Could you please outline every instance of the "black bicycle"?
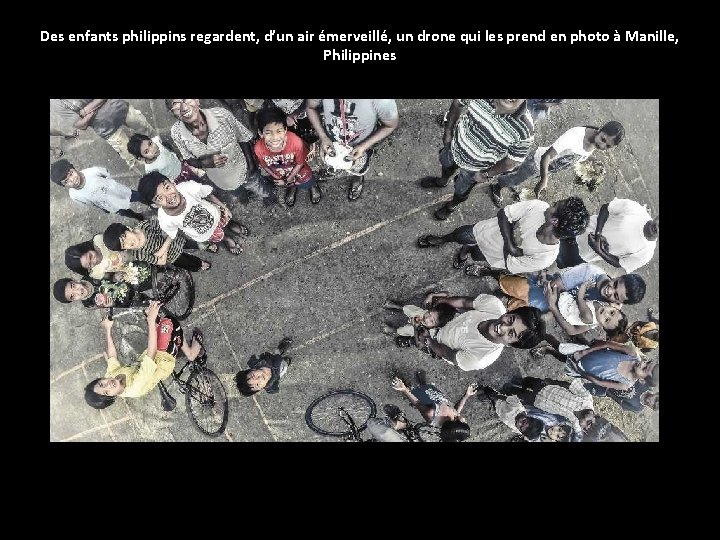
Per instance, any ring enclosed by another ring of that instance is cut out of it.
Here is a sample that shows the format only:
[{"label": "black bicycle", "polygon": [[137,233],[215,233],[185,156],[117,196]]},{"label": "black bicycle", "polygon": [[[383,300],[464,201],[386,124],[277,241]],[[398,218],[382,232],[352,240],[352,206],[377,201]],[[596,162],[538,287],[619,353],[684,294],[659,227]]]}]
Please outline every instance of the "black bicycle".
[{"label": "black bicycle", "polygon": [[[206,366],[207,360],[207,350],[203,344],[206,353],[192,361],[187,360],[181,369],[173,371],[171,384],[176,383],[181,393],[185,395],[185,404],[187,413],[193,424],[203,434],[214,437],[221,435],[224,431],[228,421],[229,409],[226,391],[218,376]],[[147,323],[145,322],[144,309],[133,308],[123,311],[114,318],[122,318],[124,322],[120,328],[120,338],[118,346],[121,355],[126,358],[137,357],[147,346]],[[176,400],[170,394],[166,386],[161,381],[158,386],[161,394],[163,410],[170,411],[176,408]],[[160,311],[162,315],[165,306]]]},{"label": "black bicycle", "polygon": [[194,305],[195,297],[195,289],[192,274],[187,270],[169,265],[162,267],[158,267],[154,265],[151,268],[151,284],[156,298],[162,299],[164,309],[173,315],[179,320],[185,320],[191,313]]},{"label": "black bicycle", "polygon": [[[305,421],[309,428],[322,435],[337,437],[342,437],[348,441],[362,442],[361,432],[366,429],[368,420],[376,416],[377,408],[375,402],[366,394],[353,390],[333,390],[315,399],[308,407],[305,414]],[[398,430],[411,442],[435,442],[440,441],[440,429],[425,423],[414,424],[403,416],[403,420],[406,424],[405,428]]]}]

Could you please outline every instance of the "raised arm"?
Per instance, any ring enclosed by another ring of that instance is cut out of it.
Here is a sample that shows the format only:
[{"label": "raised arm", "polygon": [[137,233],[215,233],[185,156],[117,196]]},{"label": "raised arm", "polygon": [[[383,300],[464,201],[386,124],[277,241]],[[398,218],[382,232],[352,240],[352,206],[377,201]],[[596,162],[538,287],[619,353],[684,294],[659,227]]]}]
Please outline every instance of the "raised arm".
[{"label": "raised arm", "polygon": [[468,385],[465,393],[455,406],[456,412],[461,413],[469,397],[477,393],[478,386],[478,382],[473,382]]},{"label": "raised arm", "polygon": [[147,355],[150,358],[154,360],[157,349],[157,342],[156,319],[158,315],[161,304],[161,302],[153,299],[146,311],[146,320],[148,324],[148,330]]},{"label": "raised arm", "polygon": [[108,358],[117,358],[117,351],[113,339],[112,335],[112,331],[113,321],[106,316],[101,322],[101,325],[105,331],[106,339],[106,354]]},{"label": "raised arm", "polygon": [[473,309],[474,298],[469,296],[441,296],[437,295],[433,297],[434,305],[436,306],[443,303],[447,304],[457,309]]}]

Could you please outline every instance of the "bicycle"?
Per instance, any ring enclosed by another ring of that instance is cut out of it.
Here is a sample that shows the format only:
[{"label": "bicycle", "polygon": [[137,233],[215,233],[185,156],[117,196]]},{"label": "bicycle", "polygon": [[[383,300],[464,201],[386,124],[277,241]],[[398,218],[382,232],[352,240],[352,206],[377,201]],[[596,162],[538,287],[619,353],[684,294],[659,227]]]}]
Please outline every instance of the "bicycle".
[{"label": "bicycle", "polygon": [[[334,437],[343,437],[345,441],[364,442],[360,433],[366,429],[368,420],[375,417],[377,409],[375,402],[366,394],[353,390],[332,390],[315,399],[308,407],[305,414],[305,421],[309,428],[319,434]],[[440,442],[440,429],[425,423],[412,424],[403,414],[403,420],[407,426],[398,431],[406,437],[409,442]]]},{"label": "bicycle", "polygon": [[191,314],[194,305],[195,295],[194,281],[192,275],[188,270],[168,265],[161,268],[154,265],[151,268],[151,282],[153,291],[156,297],[164,300],[163,308],[179,320],[184,320]]},{"label": "bicycle", "polygon": [[[229,410],[227,394],[223,384],[215,373],[207,367],[207,350],[203,344],[206,353],[192,361],[187,360],[180,370],[175,369],[172,374],[172,383],[176,383],[181,393],[185,395],[185,405],[189,418],[197,429],[206,436],[217,437],[223,433],[228,422]],[[144,309],[129,308],[116,316],[130,319],[128,323],[121,326],[118,347],[121,355],[126,358],[136,357],[145,349],[147,342],[147,327],[144,316]],[[176,401],[161,380],[158,385],[164,411],[173,411],[176,406]],[[189,373],[186,379],[181,378],[187,369]]]}]

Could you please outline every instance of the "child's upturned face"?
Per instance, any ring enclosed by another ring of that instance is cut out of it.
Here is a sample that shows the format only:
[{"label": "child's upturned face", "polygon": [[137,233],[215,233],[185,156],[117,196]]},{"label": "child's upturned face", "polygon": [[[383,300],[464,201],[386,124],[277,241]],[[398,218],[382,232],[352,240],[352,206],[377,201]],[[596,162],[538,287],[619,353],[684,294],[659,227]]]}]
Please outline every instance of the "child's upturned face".
[{"label": "child's upturned face", "polygon": [[84,300],[90,297],[93,291],[93,285],[86,281],[81,280],[79,281],[72,281],[67,284],[65,290],[65,298],[71,302],[78,300]]},{"label": "child's upturned face", "polygon": [[79,187],[82,182],[82,174],[74,168],[73,168],[68,171],[66,178],[63,183],[64,186],[70,188],[75,188]]},{"label": "child's upturned face", "polygon": [[428,310],[423,316],[421,320],[421,324],[427,328],[434,328],[438,326],[439,322],[439,313],[435,310]]},{"label": "child's upturned face", "polygon": [[87,270],[90,270],[101,261],[101,256],[96,250],[92,249],[84,254],[80,258],[80,262],[82,267]]},{"label": "child's upturned face", "polygon": [[282,123],[268,123],[260,133],[266,145],[271,151],[276,152],[282,151],[285,146],[287,138],[287,129]]},{"label": "child's upturned face", "polygon": [[102,378],[97,382],[93,388],[93,391],[97,394],[105,396],[116,396],[120,394],[125,388],[117,378]]},{"label": "child's upturned face", "polygon": [[263,389],[267,384],[271,376],[271,369],[266,367],[249,371],[246,377],[246,380],[250,389],[256,391]]},{"label": "child's upturned face", "polygon": [[168,180],[166,180],[157,187],[156,194],[152,202],[164,209],[173,209],[178,207],[182,200],[181,195],[177,190],[175,184]]},{"label": "child's upturned face", "polygon": [[140,146],[140,150],[141,156],[147,163],[154,161],[158,156],[160,152],[160,148],[151,140],[143,140]]},{"label": "child's upturned face", "polygon": [[601,150],[606,150],[615,146],[616,147],[615,138],[602,131],[598,131],[593,141],[596,149]]},{"label": "child's upturned face", "polygon": [[138,229],[127,230],[120,238],[121,247],[123,250],[138,249],[144,246],[146,242],[146,238],[142,230]]},{"label": "child's upturned face", "polygon": [[600,305],[596,310],[596,317],[601,326],[606,330],[613,330],[617,328],[620,320],[622,319],[622,312],[614,306],[610,306]]},{"label": "child's upturned face", "polygon": [[565,430],[559,425],[548,428],[547,433],[548,437],[551,441],[558,442],[562,440],[565,435]]}]

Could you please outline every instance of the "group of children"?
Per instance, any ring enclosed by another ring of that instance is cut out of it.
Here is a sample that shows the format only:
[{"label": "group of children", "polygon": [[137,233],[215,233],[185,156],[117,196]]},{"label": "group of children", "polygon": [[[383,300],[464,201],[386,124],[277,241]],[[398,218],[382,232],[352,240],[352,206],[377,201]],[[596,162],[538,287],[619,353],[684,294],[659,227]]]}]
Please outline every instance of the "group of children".
[{"label": "group of children", "polygon": [[[477,298],[455,303],[445,292],[431,295],[425,308],[389,301],[384,308],[403,311],[408,319],[400,328],[385,325],[384,332],[395,335],[398,347],[415,346],[464,370],[485,368],[500,355],[503,343],[530,349],[535,358],[549,353],[566,363],[566,374],[593,384],[566,383],[528,378],[505,385],[502,393],[483,386],[477,397],[491,400],[499,417],[526,440],[560,441],[581,440],[595,424],[588,396],[607,395],[627,403],[631,392],[639,404],[658,410],[659,397],[649,389],[657,384],[658,363],[643,360],[624,342],[657,346],[659,335],[657,321],[629,323],[621,305],[638,303],[644,297],[645,283],[636,273],[612,279],[571,249],[559,249],[570,263],[561,274],[551,276],[544,270],[556,260],[559,242],[581,238],[590,220],[581,199],[574,197],[536,210],[545,217],[527,227],[523,234],[540,226],[532,242],[549,245],[547,261],[534,254],[538,272],[532,272],[519,261],[514,269],[509,259],[527,257],[530,243],[521,247],[508,240],[502,219],[511,227],[515,219],[509,206],[502,210],[503,190],[539,176],[534,190],[538,199],[547,188],[549,175],[587,159],[596,150],[609,150],[621,141],[625,131],[620,123],[612,120],[599,128],[584,126],[568,129],[551,146],[540,147],[514,170],[497,176],[498,181],[490,186],[491,197],[499,212],[500,253],[496,263],[482,242],[479,225],[462,227],[445,236],[423,236],[418,242],[419,247],[432,247],[452,240],[464,246],[452,263],[471,276],[491,276],[499,280],[495,296],[503,300],[498,319],[481,318],[486,331],[501,346],[491,346],[493,358],[464,363],[442,341],[442,329],[462,313],[478,309]],[[78,168],[64,158],[51,164],[51,181],[69,189],[71,200],[139,221],[134,228],[115,222],[91,240],[66,249],[66,265],[84,279],[60,279],[54,284],[54,298],[63,303],[78,301],[91,308],[148,304],[148,347],[134,371],[113,376],[118,367],[109,360],[107,376],[88,385],[85,399],[95,407],[99,402],[95,395],[137,397],[150,391],[169,371],[156,350],[176,357],[180,349],[190,358],[203,357],[202,333],[196,328],[190,344],[184,343],[176,321],[168,322],[145,292],[149,287],[146,276],[138,278],[138,263],[149,265],[171,264],[194,272],[211,270],[212,263],[186,251],[200,249],[214,253],[222,243],[232,255],[239,255],[250,229],[235,219],[228,205],[216,196],[218,182],[205,170],[224,166],[227,156],[217,154],[196,158],[173,151],[158,135],[135,133],[127,139],[126,151],[143,165],[145,172],[134,190],[114,180],[105,167]],[[284,204],[293,207],[299,190],[306,191],[313,205],[322,199],[317,173],[308,162],[310,151],[306,141],[288,129],[288,114],[274,106],[253,110],[258,136],[252,147],[254,164],[264,172],[264,180],[284,189]],[[393,381],[393,388],[402,392],[427,418],[449,420],[444,440],[463,440],[469,436],[469,428],[460,414],[467,398],[479,392],[473,384],[455,409],[435,386],[424,384],[411,392],[400,379]],[[290,362],[285,354],[292,340],[284,339],[275,352],[250,358],[249,369],[238,372],[235,381],[242,395],[248,396],[262,390],[275,394]],[[536,317],[549,312],[572,341],[596,326],[606,332],[605,341],[565,344],[547,333]],[[554,411],[550,396],[566,392],[578,400],[576,414],[569,418]],[[177,117],[199,114],[199,105],[193,109],[193,100],[165,100]],[[130,208],[137,201],[157,210],[157,215],[148,218]],[[593,223],[601,230],[613,208],[611,202]],[[103,322],[108,338],[108,357],[117,362],[110,332],[111,323]],[[649,231],[644,230],[645,238],[657,238],[657,217]],[[133,377],[140,377],[142,390],[129,391]],[[161,341],[169,328],[175,328],[176,339]],[[645,263],[655,250],[643,245]],[[468,254],[481,263],[465,267]],[[593,249],[603,257],[601,239]],[[612,255],[619,264],[631,256]],[[321,133],[321,143],[327,143],[327,133]],[[363,184],[353,184],[358,196]],[[632,389],[647,386],[639,394]]]}]

